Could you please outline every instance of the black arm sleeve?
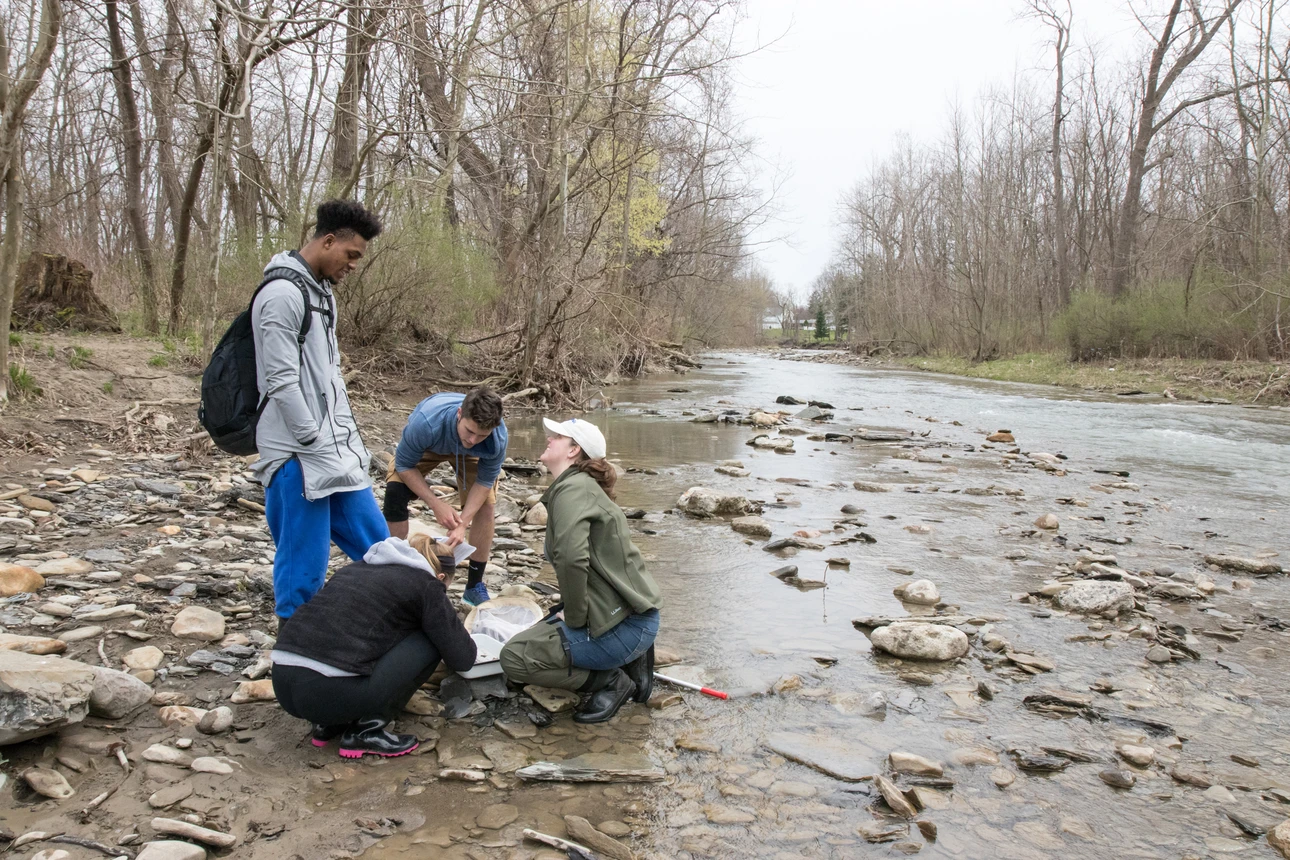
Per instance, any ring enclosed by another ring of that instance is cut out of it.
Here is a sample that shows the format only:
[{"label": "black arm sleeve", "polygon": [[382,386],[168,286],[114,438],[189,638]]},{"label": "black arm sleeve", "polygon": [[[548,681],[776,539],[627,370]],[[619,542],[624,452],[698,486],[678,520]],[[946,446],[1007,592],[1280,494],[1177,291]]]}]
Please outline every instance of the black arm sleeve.
[{"label": "black arm sleeve", "polygon": [[442,659],[449,668],[458,672],[467,670],[474,665],[476,657],[476,645],[462,623],[447,596],[446,588],[436,580],[432,580],[426,587],[421,623],[423,632],[440,653]]}]

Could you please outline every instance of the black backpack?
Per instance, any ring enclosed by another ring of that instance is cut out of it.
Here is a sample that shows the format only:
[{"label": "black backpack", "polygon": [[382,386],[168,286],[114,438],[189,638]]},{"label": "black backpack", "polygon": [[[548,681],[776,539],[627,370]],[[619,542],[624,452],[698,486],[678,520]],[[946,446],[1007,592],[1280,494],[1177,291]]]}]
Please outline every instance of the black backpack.
[{"label": "black backpack", "polygon": [[252,309],[259,292],[269,283],[286,278],[300,289],[306,310],[297,339],[301,352],[311,325],[313,312],[323,310],[312,306],[309,300],[309,287],[303,275],[298,270],[282,267],[267,271],[264,278],[254,292],[246,310],[236,318],[213,351],[211,359],[203,373],[198,419],[217,447],[230,454],[245,456],[257,453],[256,432],[258,421],[268,401],[258,390],[256,358],[252,326]]}]

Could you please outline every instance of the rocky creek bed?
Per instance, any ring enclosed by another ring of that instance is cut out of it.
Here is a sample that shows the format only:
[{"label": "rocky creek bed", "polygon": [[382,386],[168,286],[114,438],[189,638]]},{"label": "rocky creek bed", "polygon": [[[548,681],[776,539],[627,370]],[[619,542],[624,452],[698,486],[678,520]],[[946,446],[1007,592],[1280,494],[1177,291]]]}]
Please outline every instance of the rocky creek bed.
[{"label": "rocky creek bed", "polygon": [[[1286,742],[1284,530],[1289,472],[1284,415],[1235,409],[1108,403],[1001,385],[722,354],[689,376],[655,377],[606,390],[615,405],[596,414],[625,473],[619,494],[667,599],[660,643],[669,673],[731,692],[726,703],[660,686],[649,707],[630,705],[606,726],[578,727],[567,718],[568,699],[488,682],[436,677],[412,702],[403,727],[427,739],[416,757],[351,764],[307,744],[306,727],[273,704],[264,656],[271,643],[271,544],[244,463],[193,448],[184,403],[146,406],[120,422],[77,423],[5,418],[0,498],[0,648],[0,681],[15,691],[39,678],[47,711],[22,710],[7,691],[0,725],[37,736],[4,747],[3,826],[17,857],[327,857],[331,856],[556,857],[566,852],[524,839],[525,828],[576,841],[607,857],[844,857],[872,854],[987,856],[1277,857],[1290,809],[1290,742]],[[554,574],[539,559],[542,511],[532,506],[542,478],[523,460],[541,450],[538,421],[516,416],[490,584],[553,602]],[[403,405],[360,414],[371,449],[391,446],[406,414]],[[572,770],[631,781],[568,784],[541,778]]]}]

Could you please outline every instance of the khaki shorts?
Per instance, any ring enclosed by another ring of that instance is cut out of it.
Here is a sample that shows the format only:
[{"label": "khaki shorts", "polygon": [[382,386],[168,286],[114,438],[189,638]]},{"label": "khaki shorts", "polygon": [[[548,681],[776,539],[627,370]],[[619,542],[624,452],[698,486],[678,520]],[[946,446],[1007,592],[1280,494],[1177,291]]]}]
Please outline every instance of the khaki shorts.
[{"label": "khaki shorts", "polygon": [[[476,457],[460,458],[454,455],[442,455],[427,452],[416,465],[417,470],[424,476],[443,463],[453,464],[458,486],[458,494],[460,502],[464,506],[470,489],[476,484],[479,461]],[[417,497],[406,486],[398,474],[392,460],[386,476],[387,484],[385,507],[385,519],[390,522],[404,522],[408,520],[407,505]],[[486,503],[492,505],[496,503],[496,482],[489,492]]]}]

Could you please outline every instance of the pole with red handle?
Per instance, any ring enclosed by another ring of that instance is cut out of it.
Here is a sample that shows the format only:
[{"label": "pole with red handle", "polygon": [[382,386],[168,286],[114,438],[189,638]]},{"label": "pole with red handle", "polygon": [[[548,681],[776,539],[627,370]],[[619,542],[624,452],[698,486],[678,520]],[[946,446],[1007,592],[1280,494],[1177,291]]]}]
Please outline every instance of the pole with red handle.
[{"label": "pole with red handle", "polygon": [[706,695],[724,700],[729,699],[728,694],[706,687],[693,683],[667,676],[656,672],[654,676],[656,679],[670,683],[683,688],[700,692]]}]

